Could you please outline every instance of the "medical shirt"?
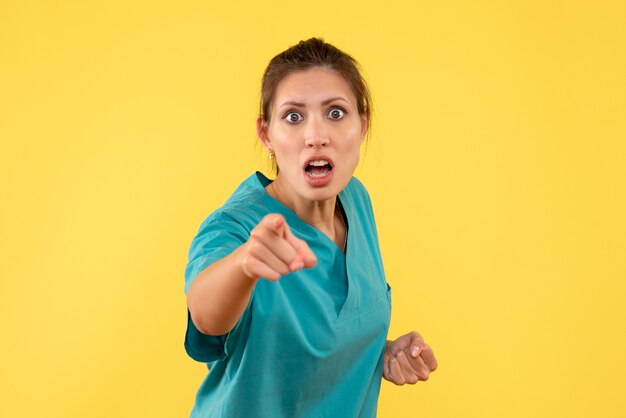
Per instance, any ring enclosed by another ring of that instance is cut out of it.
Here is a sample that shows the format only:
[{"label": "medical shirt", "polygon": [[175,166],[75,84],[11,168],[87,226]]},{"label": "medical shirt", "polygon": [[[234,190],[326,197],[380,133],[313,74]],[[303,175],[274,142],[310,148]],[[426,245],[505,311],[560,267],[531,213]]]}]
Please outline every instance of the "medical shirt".
[{"label": "medical shirt", "polygon": [[211,336],[200,333],[194,325],[189,314],[185,343],[186,352],[195,360],[207,363],[209,371],[197,393],[191,417],[291,418],[306,417],[348,418],[353,417],[375,417],[381,381],[383,357],[390,318],[391,298],[384,272],[370,199],[364,187],[353,177],[338,197],[348,228],[346,255],[320,230],[302,221],[295,213],[268,194],[264,188],[272,182],[258,171],[242,183],[224,205],[205,219],[192,243],[185,273],[185,293],[198,274],[208,266],[229,254],[248,240],[250,232],[268,213],[281,213],[294,235],[306,241],[318,259],[316,267],[287,274],[276,282],[260,279],[256,285],[247,308],[233,329],[223,336]]}]

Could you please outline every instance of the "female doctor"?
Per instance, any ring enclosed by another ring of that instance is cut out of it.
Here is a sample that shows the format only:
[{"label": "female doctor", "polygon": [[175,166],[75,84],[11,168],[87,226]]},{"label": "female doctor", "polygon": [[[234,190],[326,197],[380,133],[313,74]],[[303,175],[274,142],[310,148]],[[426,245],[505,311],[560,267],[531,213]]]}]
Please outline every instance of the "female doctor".
[{"label": "female doctor", "polygon": [[265,72],[262,83],[260,115],[257,120],[257,134],[270,159],[274,161],[277,174],[273,182],[258,171],[242,183],[224,205],[205,219],[192,243],[185,273],[188,313],[185,349],[193,359],[207,363],[209,371],[197,394],[191,417],[375,417],[381,377],[398,385],[425,380],[438,367],[432,350],[415,331],[391,341],[387,340],[391,307],[391,294],[385,278],[370,199],[364,187],[353,175],[359,160],[360,147],[367,135],[371,114],[369,92],[353,58],[320,39],[313,38],[295,45],[272,59]]}]

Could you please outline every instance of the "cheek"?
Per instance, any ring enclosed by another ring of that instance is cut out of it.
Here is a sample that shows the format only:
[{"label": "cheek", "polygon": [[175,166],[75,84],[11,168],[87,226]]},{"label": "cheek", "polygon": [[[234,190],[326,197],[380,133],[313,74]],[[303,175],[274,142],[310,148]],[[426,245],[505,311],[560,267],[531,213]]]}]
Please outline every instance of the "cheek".
[{"label": "cheek", "polygon": [[358,157],[360,151],[360,147],[363,142],[361,139],[361,134],[360,129],[350,129],[350,131],[345,133],[343,137],[345,140],[341,144],[341,150],[349,154],[356,153]]},{"label": "cheek", "polygon": [[298,168],[299,154],[299,148],[292,143],[284,143],[281,141],[276,141],[274,147],[276,158],[277,163],[280,165],[282,170],[290,170]]},{"label": "cheek", "polygon": [[345,144],[347,145],[338,152],[341,154],[340,162],[341,172],[347,175],[352,175],[358,165],[360,158],[360,149],[359,142],[355,140],[350,144]]},{"label": "cheek", "polygon": [[293,134],[280,129],[275,129],[270,132],[269,138],[272,144],[277,153],[285,155],[292,151],[296,142],[294,139]]},{"label": "cheek", "polygon": [[362,130],[361,123],[356,119],[350,123],[343,131],[343,137],[347,139],[349,138],[351,143],[352,142],[360,143]]}]

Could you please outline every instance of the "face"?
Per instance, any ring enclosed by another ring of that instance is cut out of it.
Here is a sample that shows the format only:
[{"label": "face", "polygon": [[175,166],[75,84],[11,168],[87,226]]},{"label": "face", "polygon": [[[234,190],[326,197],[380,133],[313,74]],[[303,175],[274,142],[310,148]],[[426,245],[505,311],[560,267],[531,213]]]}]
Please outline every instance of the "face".
[{"label": "face", "polygon": [[269,126],[259,118],[257,122],[257,131],[261,141],[268,152],[274,153],[280,171],[275,181],[288,196],[283,196],[292,199],[302,199],[310,201],[322,201],[336,196],[349,182],[359,161],[360,146],[364,141],[367,130],[367,118],[358,114],[356,99],[347,82],[334,71],[322,68],[316,68],[304,71],[293,72],[280,81],[277,87],[272,105]]}]

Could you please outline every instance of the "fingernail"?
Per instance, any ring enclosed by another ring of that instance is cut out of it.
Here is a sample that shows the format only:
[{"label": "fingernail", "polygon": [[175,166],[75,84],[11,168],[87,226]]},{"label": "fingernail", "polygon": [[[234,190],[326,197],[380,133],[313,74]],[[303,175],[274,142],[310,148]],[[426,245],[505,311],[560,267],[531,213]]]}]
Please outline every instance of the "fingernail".
[{"label": "fingernail", "polygon": [[298,262],[293,264],[291,270],[293,271],[302,270],[300,269],[304,268],[304,263],[302,262]]},{"label": "fingernail", "polygon": [[413,357],[417,357],[419,353],[419,347],[415,346],[411,348],[411,354]]}]

